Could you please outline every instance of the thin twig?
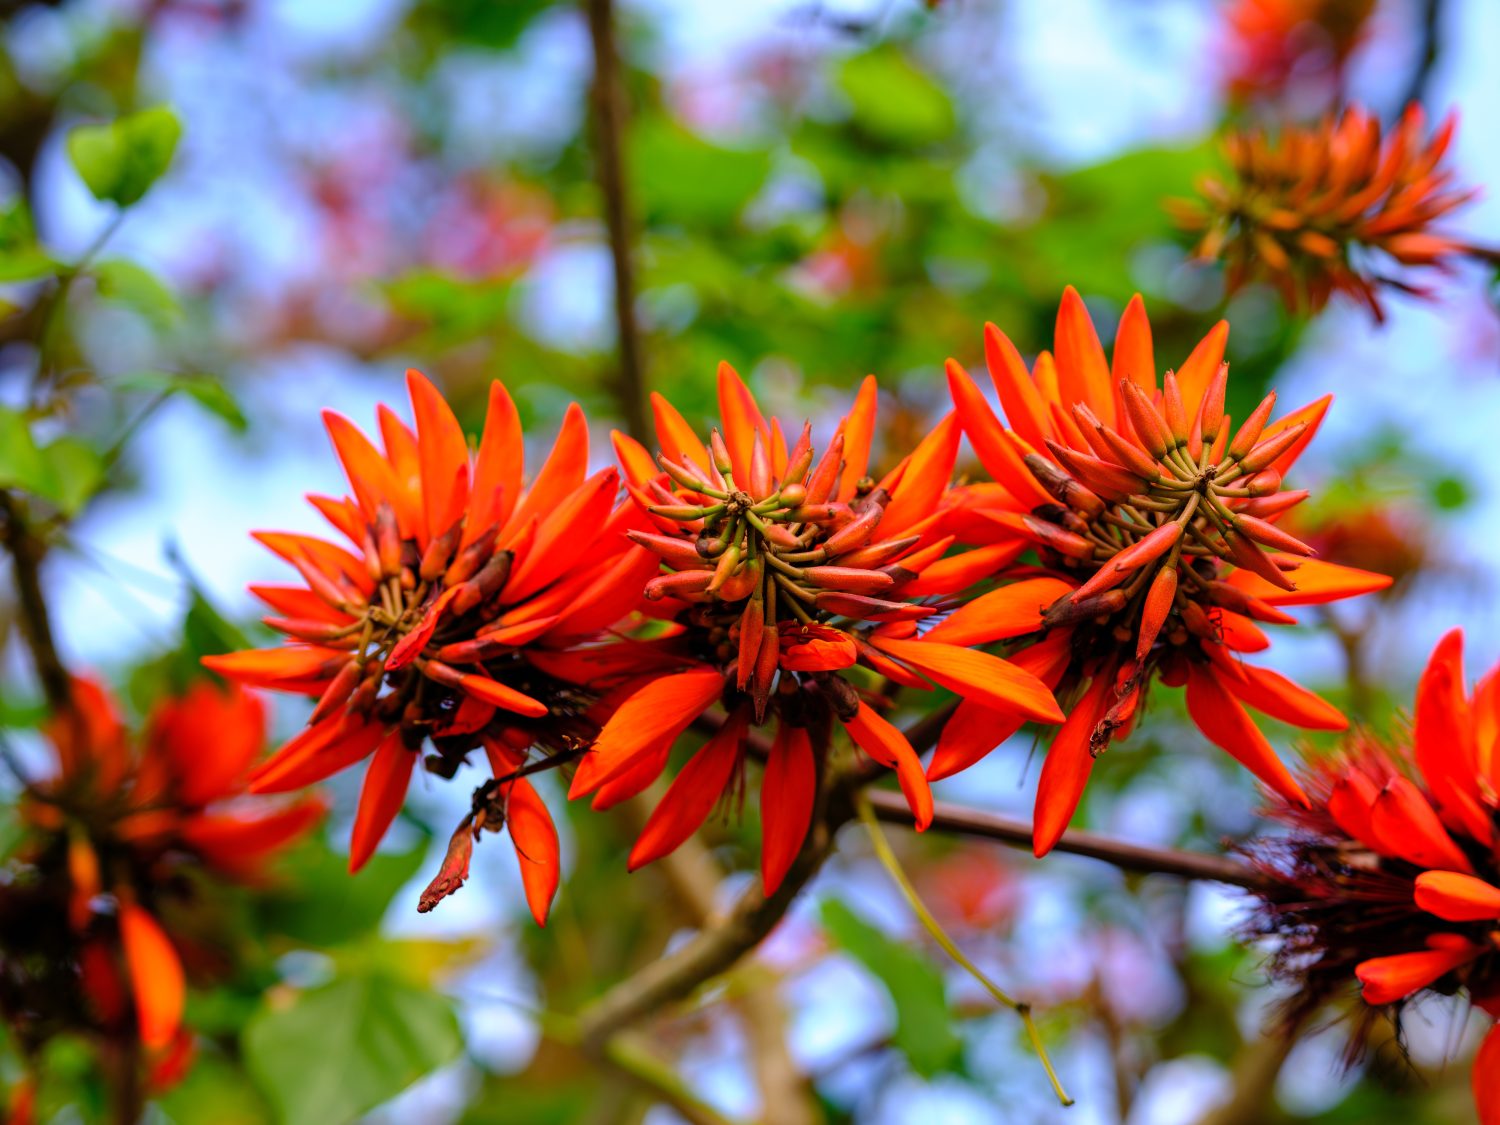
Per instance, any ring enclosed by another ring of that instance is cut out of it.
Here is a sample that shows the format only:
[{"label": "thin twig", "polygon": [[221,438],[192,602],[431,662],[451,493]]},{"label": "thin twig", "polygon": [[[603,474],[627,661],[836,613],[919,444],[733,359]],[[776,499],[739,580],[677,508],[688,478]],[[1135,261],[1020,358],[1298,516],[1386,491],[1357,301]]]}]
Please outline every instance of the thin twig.
[{"label": "thin twig", "polygon": [[[1229,858],[1188,851],[1134,844],[1089,832],[1074,830],[1065,832],[1053,850],[1102,860],[1128,872],[1147,874],[1166,874],[1188,879],[1219,882],[1251,889],[1266,886],[1266,880],[1252,868]],[[1029,848],[1033,845],[1033,825],[1020,819],[936,801],[931,829],[991,839],[1016,847]],[[865,795],[879,819],[910,824],[911,813],[900,793],[870,789]]]},{"label": "thin twig", "polygon": [[[737,1125],[734,1121],[698,1097],[663,1059],[641,1038],[627,1033],[612,1036],[587,1054],[603,1064],[606,1069],[635,1086],[653,1100],[668,1106],[691,1125]],[[577,1050],[587,1050],[575,1021],[555,1013],[538,1011],[518,1002],[504,1001],[527,1011],[533,1016],[544,1035],[555,1043]]]},{"label": "thin twig", "polygon": [[20,623],[45,695],[54,714],[61,715],[71,707],[71,678],[58,653],[48,608],[41,586],[40,567],[46,548],[33,532],[26,521],[23,502],[9,492],[0,490],[0,514],[3,518],[3,536],[5,547],[12,557],[20,614]]},{"label": "thin twig", "polygon": [[1000,988],[967,957],[933,915],[910,882],[879,826],[877,815],[867,795],[859,793],[855,798],[858,815],[866,827],[875,853],[924,927],[950,958],[974,977],[998,1003],[1015,1011],[1022,1021],[1028,1037],[1062,1106],[1072,1106],[1073,1100],[1066,1092],[1047,1053],[1029,1004],[1015,999]]},{"label": "thin twig", "polygon": [[[767,1121],[775,1119],[776,1125],[813,1125],[819,1118],[810,1087],[791,1054],[786,1033],[786,1012],[780,996],[780,979],[769,967],[751,964],[736,971],[743,975],[736,1006],[741,1015]],[[713,927],[720,919],[715,897],[724,877],[721,868],[699,835],[694,834],[656,864],[699,929]],[[631,813],[638,829],[643,826],[664,795],[666,787],[658,781],[643,794],[625,803],[626,812]]]},{"label": "thin twig", "polygon": [[1443,0],[1423,0],[1419,17],[1417,41],[1418,47],[1417,62],[1399,108],[1403,110],[1410,103],[1423,101],[1439,57]]},{"label": "thin twig", "polygon": [[639,328],[635,307],[635,285],[625,168],[624,138],[626,109],[625,94],[621,80],[612,0],[588,0],[587,9],[595,66],[592,96],[597,172],[613,266],[619,365],[614,391],[627,433],[643,441],[648,435],[645,379]]},{"label": "thin twig", "polygon": [[718,925],[703,929],[671,953],[644,966],[587,1008],[578,1018],[583,1047],[597,1051],[611,1035],[669,1004],[686,997],[705,982],[729,969],[766,937],[786,913],[799,891],[811,880],[831,852],[836,831],[855,815],[849,792],[855,783],[845,774],[826,785],[804,844],[777,890],[767,898],[757,879]]}]

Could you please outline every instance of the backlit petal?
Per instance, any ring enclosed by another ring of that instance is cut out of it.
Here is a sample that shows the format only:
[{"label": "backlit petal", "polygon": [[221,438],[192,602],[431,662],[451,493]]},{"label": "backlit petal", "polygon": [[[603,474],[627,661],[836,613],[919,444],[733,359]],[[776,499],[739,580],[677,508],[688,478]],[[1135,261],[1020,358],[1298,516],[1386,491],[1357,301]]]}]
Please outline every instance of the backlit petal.
[{"label": "backlit petal", "polygon": [[575,785],[569,796],[575,798],[589,792],[629,766],[637,754],[679,734],[719,698],[723,691],[724,677],[718,670],[702,669],[661,677],[645,685],[623,702],[601,729],[590,756],[595,763],[595,779],[592,785],[580,790]]},{"label": "backlit petal", "polygon": [[867,474],[875,427],[878,398],[877,384],[874,375],[867,375],[862,382],[854,404],[841,426],[845,441],[844,448],[845,469],[837,497],[843,503],[854,498],[858,482]]},{"label": "backlit petal", "polygon": [[402,806],[418,753],[407,748],[399,731],[394,731],[381,743],[371,760],[364,779],[351,837],[349,868],[351,873],[356,872],[367,862]]},{"label": "backlit petal", "polygon": [[1092,732],[1109,707],[1114,684],[1113,676],[1097,676],[1075,706],[1047,749],[1039,779],[1033,818],[1033,851],[1038,858],[1046,856],[1062,836],[1079,803],[1094,762],[1090,747]]},{"label": "backlit petal", "polygon": [[854,742],[878,763],[896,771],[899,784],[915,819],[918,832],[930,826],[933,814],[932,797],[928,782],[916,753],[903,733],[862,701],[854,717],[844,721],[844,725]]},{"label": "backlit petal", "polygon": [[119,916],[120,933],[131,984],[141,1041],[148,1048],[162,1048],[174,1038],[181,1023],[186,990],[183,968],[175,948],[155,918],[146,910],[134,904],[121,905]]},{"label": "backlit petal", "polygon": [[471,509],[467,518],[461,546],[467,546],[492,526],[505,526],[522,490],[524,462],[524,439],[518,411],[505,386],[495,379],[490,386],[486,416],[474,468]]},{"label": "backlit petal", "polygon": [[995,709],[1023,715],[1039,722],[1050,723],[1062,722],[1064,716],[1050,690],[1033,674],[1011,663],[989,654],[951,644],[930,642],[925,640],[898,640],[881,637],[872,641],[880,650],[910,665],[940,685],[967,698],[973,698]]},{"label": "backlit petal", "polygon": [[673,851],[701,827],[729,785],[741,756],[748,717],[742,709],[736,712],[685,764],[652,813],[631,851],[627,868],[633,871]]},{"label": "backlit petal", "polygon": [[950,483],[959,445],[960,430],[956,416],[951,413],[927,434],[912,455],[905,471],[895,489],[880,521],[879,528],[882,538],[893,538],[931,515],[938,506],[939,498]]},{"label": "backlit petal", "polygon": [[1085,403],[1105,425],[1115,425],[1115,399],[1108,366],[1096,331],[1085,305],[1075,288],[1069,286],[1064,290],[1057,314],[1054,349],[1063,407],[1070,410],[1074,404]]},{"label": "backlit petal", "polygon": [[1151,396],[1157,389],[1157,379],[1150,324],[1141,295],[1137,293],[1130,299],[1119,323],[1114,344],[1111,376],[1115,384],[1127,379],[1139,386]]},{"label": "backlit petal", "polygon": [[1455,969],[1473,959],[1479,947],[1458,947],[1425,950],[1370,959],[1358,965],[1355,972],[1363,987],[1362,994],[1366,1003],[1377,1006],[1394,1003],[1431,984]]},{"label": "backlit petal", "polygon": [[1223,749],[1284,798],[1297,805],[1307,806],[1309,802],[1301,787],[1241,705],[1225,688],[1214,671],[1199,664],[1191,664],[1189,670],[1186,697],[1187,710],[1194,723],[1211,742]]},{"label": "backlit petal", "polygon": [[1023,510],[1054,501],[1025,466],[1013,442],[1008,439],[1001,424],[967,372],[954,361],[949,360],[945,369],[957,415],[976,455],[992,478],[1018,499]]},{"label": "backlit petal", "polygon": [[560,852],[557,832],[549,812],[530,782],[523,778],[516,781],[510,787],[506,802],[507,827],[515,847],[526,898],[533,917],[539,926],[544,926],[560,880]]},{"label": "backlit petal", "polygon": [[760,806],[762,829],[762,883],[764,895],[769,896],[779,888],[801,849],[810,825],[817,784],[816,767],[808,732],[804,729],[781,722],[769,753],[762,778]]},{"label": "backlit petal", "polygon": [[586,479],[588,467],[589,441],[586,418],[577,403],[570,403],[550,454],[524,498],[511,513],[501,537],[501,546],[511,546],[519,541],[533,517],[541,521]]},{"label": "backlit petal", "polygon": [[1378,591],[1389,587],[1393,580],[1388,576],[1314,559],[1306,559],[1294,570],[1287,573],[1295,588],[1287,592],[1243,569],[1235,569],[1228,578],[1229,583],[1273,606],[1291,606],[1327,603]]},{"label": "backlit petal", "polygon": [[1043,610],[1075,589],[1072,583],[1049,577],[1041,577],[1016,582],[986,594],[964,605],[927,633],[926,640],[962,646],[985,644],[1039,631]]},{"label": "backlit petal", "polygon": [[1430,870],[1420,873],[1416,879],[1414,897],[1417,905],[1423,910],[1449,921],[1489,921],[1500,919],[1500,888],[1473,876],[1457,872]]}]

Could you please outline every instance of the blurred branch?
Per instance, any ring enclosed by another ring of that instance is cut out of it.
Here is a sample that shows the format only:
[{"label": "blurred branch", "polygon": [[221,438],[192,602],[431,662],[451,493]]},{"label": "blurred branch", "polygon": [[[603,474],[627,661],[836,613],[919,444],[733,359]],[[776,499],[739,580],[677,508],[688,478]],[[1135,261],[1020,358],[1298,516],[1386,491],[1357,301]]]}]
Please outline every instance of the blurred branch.
[{"label": "blurred branch", "polygon": [[[1073,830],[1064,833],[1054,850],[1106,861],[1124,871],[1145,874],[1166,874],[1188,879],[1212,881],[1253,889],[1263,886],[1266,881],[1252,867],[1228,858],[1193,852],[1132,844],[1089,832]],[[1013,846],[1031,848],[1033,840],[1032,824],[1018,819],[937,801],[931,829],[995,840]],[[911,815],[902,795],[890,791],[871,790],[864,794],[879,819],[909,824]]]},{"label": "blurred branch", "polygon": [[[614,1035],[587,1052],[609,1072],[636,1087],[653,1100],[668,1106],[691,1125],[736,1125],[733,1121],[696,1096],[673,1070],[641,1038],[627,1033]],[[545,1012],[533,1013],[544,1035],[553,1041],[569,1048],[584,1049],[577,1025],[567,1017]]]},{"label": "blurred branch", "polygon": [[821,817],[816,817],[802,848],[780,886],[770,897],[764,896],[758,879],[751,885],[720,924],[702,930],[670,954],[648,964],[605,994],[581,1014],[579,1024],[584,1049],[598,1052],[612,1035],[668,1004],[688,996],[704,982],[728,970],[767,936],[787,911],[799,891],[813,877],[831,851],[837,828],[851,819],[854,811],[845,785],[833,785]]},{"label": "blurred branch", "polygon": [[47,700],[54,714],[61,715],[71,707],[71,678],[58,653],[49,612],[40,583],[40,567],[46,548],[27,523],[21,501],[10,492],[0,490],[0,514],[3,518],[3,526],[0,530],[6,550],[11,554],[20,611],[20,624]]},{"label": "blurred branch", "polygon": [[626,432],[639,440],[647,439],[646,390],[639,329],[635,307],[635,279],[632,259],[624,149],[626,102],[620,75],[612,0],[587,0],[587,12],[596,70],[591,92],[597,170],[613,266],[619,369],[613,386]]},{"label": "blurred branch", "polygon": [[[814,1125],[820,1118],[814,1106],[809,1084],[791,1055],[786,1037],[786,1015],[779,993],[780,980],[767,968],[756,981],[744,988],[737,1005],[743,1019],[760,1092],[764,1120],[781,1125]],[[656,863],[700,928],[708,928],[718,920],[714,901],[724,874],[699,836],[694,835]],[[659,782],[627,805],[642,826],[666,789]]]},{"label": "blurred branch", "polygon": [[691,1125],[733,1125],[733,1121],[696,1096],[667,1064],[655,1055],[639,1037],[627,1034],[617,1034],[604,1045],[602,1058],[606,1065],[670,1107]]},{"label": "blurred branch", "polygon": [[1299,1025],[1306,1020],[1305,1014],[1294,1026],[1277,1028],[1274,1032],[1264,1035],[1240,1052],[1233,1068],[1230,1098],[1199,1118],[1196,1125],[1258,1125],[1268,1119],[1268,1107],[1274,1096],[1277,1079],[1298,1039]]},{"label": "blurred branch", "polygon": [[1417,38],[1418,54],[1416,66],[1398,110],[1413,102],[1423,101],[1439,56],[1439,34],[1442,20],[1443,0],[1422,0],[1418,17],[1418,33]]},{"label": "blurred branch", "polygon": [[1500,266],[1500,247],[1494,247],[1470,243],[1463,246],[1463,252],[1475,259],[1494,266]]},{"label": "blurred branch", "polygon": [[[800,890],[811,880],[831,852],[838,829],[856,817],[855,796],[867,778],[857,766],[846,772],[835,772],[823,787],[808,835],[779,888],[769,897],[764,896],[758,880],[751,885],[720,924],[704,929],[667,956],[654,961],[620,983],[587,1008],[578,1019],[583,1048],[598,1053],[611,1035],[666,1005],[687,996],[706,981],[730,968],[767,936],[784,915]],[[932,724],[918,723],[905,733],[919,755],[933,744],[940,728]],[[879,811],[882,794],[873,790],[867,795]]]},{"label": "blurred branch", "polygon": [[1353,625],[1348,624],[1330,607],[1324,606],[1320,615],[1323,623],[1338,643],[1345,660],[1346,680],[1350,717],[1357,721],[1366,721],[1370,718],[1373,693],[1368,672],[1365,648],[1365,640],[1373,623],[1373,614],[1366,614],[1363,620]]}]

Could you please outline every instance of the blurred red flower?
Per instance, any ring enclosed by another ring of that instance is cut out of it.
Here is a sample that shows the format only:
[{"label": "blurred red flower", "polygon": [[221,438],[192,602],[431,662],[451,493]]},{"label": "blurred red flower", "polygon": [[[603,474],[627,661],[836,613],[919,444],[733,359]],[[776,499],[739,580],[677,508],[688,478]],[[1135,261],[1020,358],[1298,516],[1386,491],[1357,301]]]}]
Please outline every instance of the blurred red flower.
[{"label": "blurred red flower", "polygon": [[1172,200],[1167,205],[1184,229],[1204,232],[1195,251],[1201,259],[1226,261],[1229,291],[1259,279],[1277,288],[1289,310],[1320,311],[1334,293],[1343,293],[1363,303],[1378,321],[1385,317],[1378,290],[1386,287],[1425,297],[1429,292],[1406,280],[1401,268],[1447,270],[1449,261],[1469,249],[1462,241],[1433,231],[1434,222],[1473,198],[1475,193],[1452,187],[1452,173],[1440,167],[1457,123],[1452,115],[1426,140],[1422,107],[1413,102],[1397,128],[1384,138],[1378,118],[1354,105],[1312,127],[1285,125],[1276,138],[1257,128],[1231,133],[1224,143],[1232,178],[1206,177],[1197,201]]},{"label": "blurred red flower", "polygon": [[[26,784],[19,807],[25,832],[3,894],[18,908],[4,913],[25,918],[24,927],[0,926],[8,1014],[22,1041],[68,1027],[138,1037],[154,1058],[159,1079],[185,1073],[192,1040],[181,1026],[187,981],[181,954],[195,939],[174,932],[175,921],[205,904],[186,880],[195,872],[206,872],[222,883],[262,883],[268,862],[316,823],[324,807],[314,798],[290,803],[245,796],[245,784],[252,761],[264,746],[265,718],[263,704],[249,692],[200,680],[179,697],[162,700],[147,720],[145,736],[134,745],[105,689],[91,680],[74,679],[71,710],[52,718],[47,730],[58,768],[53,776]],[[47,951],[42,962],[26,955],[34,945]]]},{"label": "blurred red flower", "polygon": [[1367,23],[1374,9],[1374,0],[1234,0],[1225,14],[1227,79],[1226,92],[1235,101],[1284,95],[1288,87],[1311,78],[1325,97],[1336,92],[1348,59],[1364,39]]}]

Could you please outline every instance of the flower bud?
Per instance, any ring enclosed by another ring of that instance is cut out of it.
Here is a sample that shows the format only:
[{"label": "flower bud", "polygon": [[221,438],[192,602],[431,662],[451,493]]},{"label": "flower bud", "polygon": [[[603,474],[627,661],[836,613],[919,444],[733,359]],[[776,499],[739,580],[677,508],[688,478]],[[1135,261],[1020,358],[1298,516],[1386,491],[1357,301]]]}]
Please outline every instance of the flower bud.
[{"label": "flower bud", "polygon": [[1267,467],[1279,457],[1293,446],[1307,428],[1305,422],[1299,422],[1257,444],[1240,462],[1242,469],[1248,473],[1255,473]]},{"label": "flower bud", "polygon": [[1142,663],[1152,648],[1174,602],[1178,584],[1178,573],[1176,567],[1163,567],[1153,579],[1144,603],[1136,649],[1136,660]]},{"label": "flower bud", "polygon": [[1028,515],[1021,517],[1021,521],[1027,530],[1042,544],[1068,557],[1083,560],[1093,559],[1095,545],[1081,536],[1035,517]]}]

